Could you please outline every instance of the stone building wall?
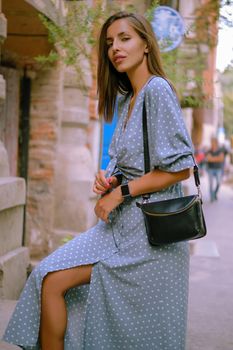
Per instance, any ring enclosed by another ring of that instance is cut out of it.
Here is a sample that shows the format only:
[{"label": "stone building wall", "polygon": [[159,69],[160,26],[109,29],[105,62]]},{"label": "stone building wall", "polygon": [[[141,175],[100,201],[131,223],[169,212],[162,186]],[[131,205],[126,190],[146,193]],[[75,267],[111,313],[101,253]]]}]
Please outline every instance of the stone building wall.
[{"label": "stone building wall", "polygon": [[39,71],[36,76],[32,81],[30,120],[30,133],[29,154],[28,177],[27,211],[26,226],[26,244],[30,246],[30,251],[33,256],[42,256],[47,254],[50,250],[50,241],[53,229],[54,217],[55,176],[57,160],[57,152],[60,122],[62,107],[63,71],[59,63],[56,67]]},{"label": "stone building wall", "polygon": [[[203,78],[203,92],[208,96],[209,102],[211,102],[207,108],[202,107],[198,108],[185,108],[184,113],[188,122],[191,133],[192,139],[195,146],[199,147],[204,145],[208,142],[210,135],[216,130],[217,124],[217,117],[216,102],[214,98],[216,90],[215,78],[216,72],[216,48],[214,47],[210,49],[207,47],[203,47],[203,50],[206,50],[207,60],[207,67],[203,71],[202,80]],[[184,19],[185,25],[186,28],[190,28],[195,18],[194,16],[195,9],[207,2],[207,0],[199,1],[195,0],[191,1],[180,0],[179,3],[179,11]],[[217,36],[217,26],[213,25],[211,29],[212,36]],[[188,48],[191,53],[193,49],[195,49],[190,47]],[[195,55],[197,53],[194,50],[193,54]],[[191,31],[190,36],[194,35]]]},{"label": "stone building wall", "polygon": [[[25,181],[21,178],[10,176],[10,170],[7,152],[2,142],[1,141],[2,135],[0,135],[0,299],[17,299],[26,281],[29,264],[29,258],[28,249],[22,246],[23,221],[25,200]],[[1,13],[1,0],[0,1],[0,46],[6,37],[6,25],[7,23],[4,14]],[[0,103],[1,107],[5,103],[6,93],[6,85],[3,76],[0,74]],[[0,124],[2,120],[2,115],[0,115]],[[3,132],[3,128],[0,127],[1,133]],[[0,108],[0,112],[4,109]]]},{"label": "stone building wall", "polygon": [[[24,70],[24,76],[31,79],[31,101],[26,101],[30,107],[29,119],[30,131],[27,183],[27,194],[25,243],[30,249],[31,256],[41,258],[62,243],[61,238],[70,234],[76,234],[92,226],[96,221],[93,209],[95,202],[91,189],[95,173],[98,167],[98,160],[100,140],[100,124],[96,117],[96,102],[94,97],[91,109],[92,113],[90,118],[90,96],[85,96],[78,88],[75,72],[71,72],[59,64],[55,67],[41,69],[34,61],[34,55],[47,54],[49,49],[47,34],[38,19],[38,11],[42,12],[57,23],[61,22],[64,11],[62,1],[42,0],[23,0],[15,5],[12,1],[4,0],[4,4],[9,21],[9,29],[16,32],[15,36],[11,36],[4,47],[4,57],[10,58],[15,68],[21,75]],[[92,82],[88,72],[89,85],[90,87]],[[17,44],[20,39],[21,46]],[[9,97],[9,103],[13,103]]]}]

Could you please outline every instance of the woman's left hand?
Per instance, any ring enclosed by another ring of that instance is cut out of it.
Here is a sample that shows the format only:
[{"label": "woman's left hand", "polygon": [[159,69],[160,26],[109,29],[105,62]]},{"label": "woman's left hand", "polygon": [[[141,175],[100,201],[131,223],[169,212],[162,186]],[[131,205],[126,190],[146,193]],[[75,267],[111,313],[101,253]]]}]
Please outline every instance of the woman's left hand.
[{"label": "woman's left hand", "polygon": [[123,202],[123,200],[120,189],[120,186],[117,187],[117,188],[110,193],[107,194],[102,197],[98,200],[94,210],[97,217],[101,219],[107,223],[108,221],[108,217],[111,211],[117,207],[117,206]]}]

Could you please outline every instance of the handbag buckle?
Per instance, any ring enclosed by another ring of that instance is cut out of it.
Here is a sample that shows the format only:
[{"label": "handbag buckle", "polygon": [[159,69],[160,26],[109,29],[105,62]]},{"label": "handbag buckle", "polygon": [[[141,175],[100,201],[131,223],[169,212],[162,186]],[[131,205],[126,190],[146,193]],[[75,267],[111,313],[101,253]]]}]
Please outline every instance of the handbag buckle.
[{"label": "handbag buckle", "polygon": [[146,194],[142,196],[142,204],[148,203],[150,198],[150,194]]}]

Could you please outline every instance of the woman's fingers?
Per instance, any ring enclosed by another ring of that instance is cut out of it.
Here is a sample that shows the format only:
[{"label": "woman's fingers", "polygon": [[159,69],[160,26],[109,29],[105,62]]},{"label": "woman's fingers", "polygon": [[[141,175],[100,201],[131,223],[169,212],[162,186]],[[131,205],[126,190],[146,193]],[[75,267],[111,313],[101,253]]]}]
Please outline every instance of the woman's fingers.
[{"label": "woman's fingers", "polygon": [[96,216],[107,223],[108,221],[108,219],[109,211],[100,204],[102,202],[98,201],[97,206],[96,204],[94,211],[95,209],[95,212]]},{"label": "woman's fingers", "polygon": [[110,176],[112,177],[107,178],[108,181],[111,186],[112,187],[116,187],[118,184],[117,178],[114,176]]},{"label": "woman's fingers", "polygon": [[112,188],[112,186],[109,181],[109,179],[106,179],[105,175],[106,171],[102,170],[101,170],[96,174],[96,178],[94,183],[93,188],[94,193],[101,194],[99,195],[105,194],[108,190]]},{"label": "woman's fingers", "polygon": [[111,188],[110,187],[110,185],[108,181],[105,176],[105,172],[106,173],[104,170],[100,170],[96,175],[96,183],[99,185],[97,186],[107,189]]},{"label": "woman's fingers", "polygon": [[93,192],[99,195],[107,194],[105,193],[114,188],[118,185],[118,181],[116,177],[114,176],[107,178],[105,176],[106,171],[102,170],[100,170],[96,175],[94,184],[93,185]]},{"label": "woman's fingers", "polygon": [[96,183],[96,181],[93,186],[93,192],[99,195],[101,195],[105,193],[106,193],[106,189],[101,187],[101,189]]}]

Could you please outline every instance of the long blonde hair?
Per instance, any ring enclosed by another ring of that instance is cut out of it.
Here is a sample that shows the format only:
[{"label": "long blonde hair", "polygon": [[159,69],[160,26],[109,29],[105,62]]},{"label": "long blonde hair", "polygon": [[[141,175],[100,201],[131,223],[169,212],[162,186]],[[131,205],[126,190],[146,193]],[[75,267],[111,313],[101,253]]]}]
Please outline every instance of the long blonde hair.
[{"label": "long blonde hair", "polygon": [[126,18],[137,33],[147,44],[148,48],[147,59],[149,72],[153,75],[167,79],[166,75],[163,69],[158,45],[151,25],[142,15],[124,12],[118,12],[107,19],[103,25],[99,37],[97,81],[99,98],[98,109],[99,115],[104,117],[105,121],[111,121],[113,117],[117,93],[125,95],[132,92],[132,87],[129,79],[126,73],[119,73],[113,66],[108,57],[108,48],[106,39],[107,37],[107,31],[110,25],[117,20]]}]

